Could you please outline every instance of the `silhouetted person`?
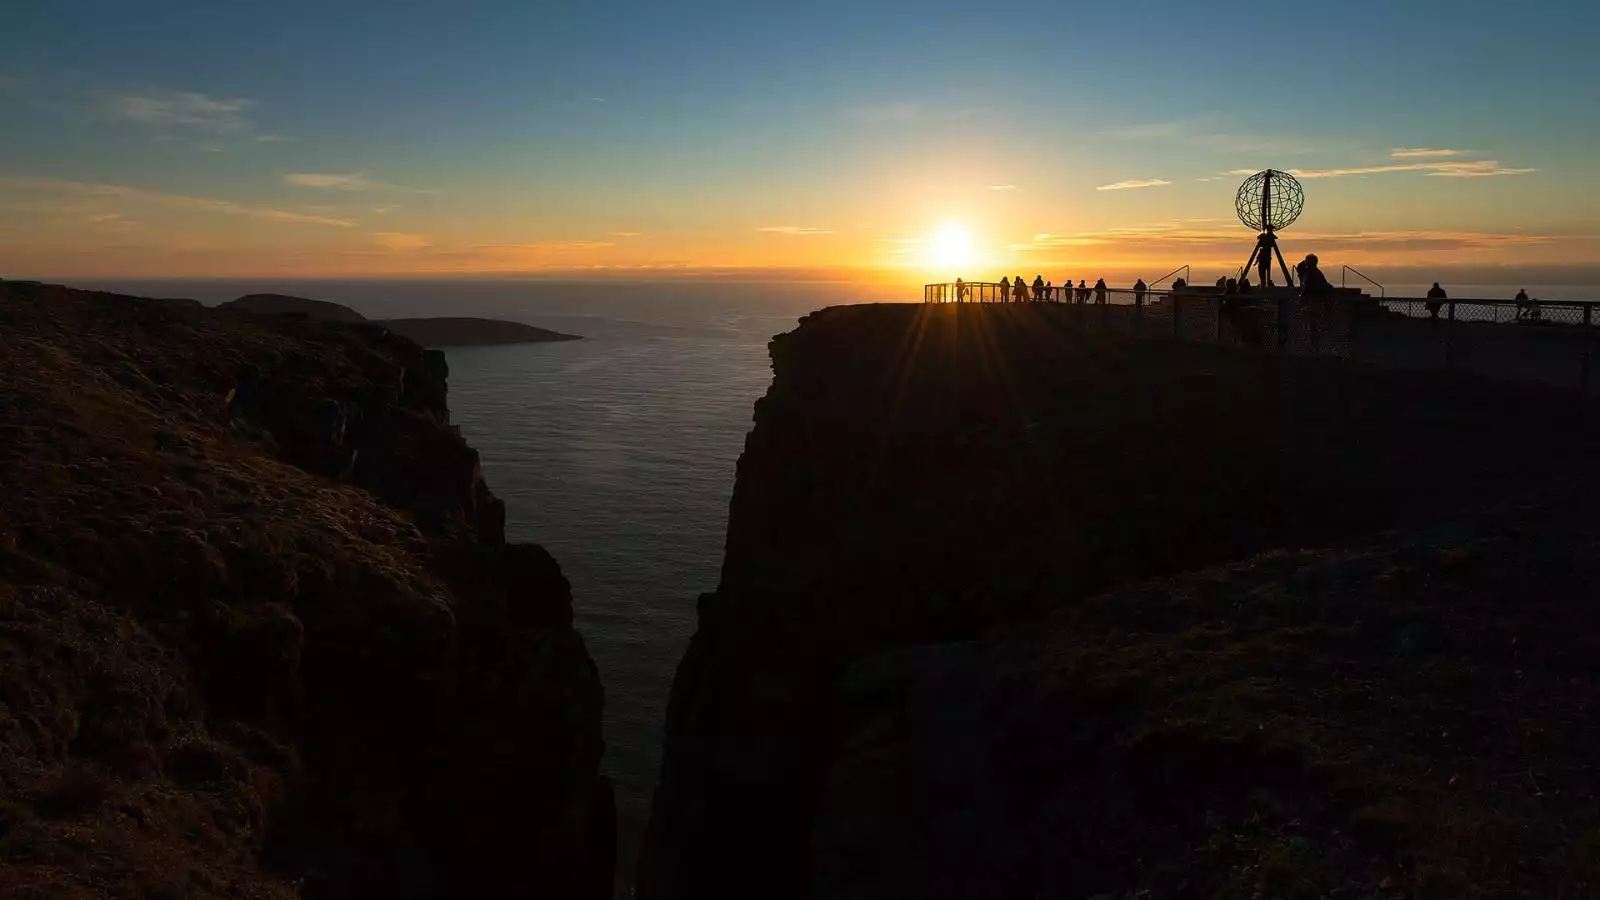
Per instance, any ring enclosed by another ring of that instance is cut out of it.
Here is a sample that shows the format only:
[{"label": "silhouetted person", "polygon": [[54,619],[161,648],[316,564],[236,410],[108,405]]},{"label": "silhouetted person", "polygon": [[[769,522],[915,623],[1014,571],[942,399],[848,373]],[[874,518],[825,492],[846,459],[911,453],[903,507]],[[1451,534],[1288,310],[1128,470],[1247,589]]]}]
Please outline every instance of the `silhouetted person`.
[{"label": "silhouetted person", "polygon": [[1174,292],[1186,289],[1188,285],[1185,279],[1180,277],[1173,282],[1172,289]]},{"label": "silhouetted person", "polygon": [[1445,300],[1448,299],[1445,290],[1436,281],[1426,294],[1427,299],[1426,307],[1432,320],[1437,321],[1441,309]]},{"label": "silhouetted person", "polygon": [[1239,284],[1237,279],[1227,278],[1224,287],[1224,293],[1228,295],[1236,295],[1239,291]]},{"label": "silhouetted person", "polygon": [[1332,296],[1333,290],[1331,285],[1318,266],[1318,259],[1315,254],[1309,254],[1300,265],[1301,271],[1301,297],[1310,300],[1316,300],[1325,299]]},{"label": "silhouetted person", "polygon": [[1047,281],[1045,287],[1045,298],[1046,302],[1054,302],[1055,294],[1055,289],[1053,281]]},{"label": "silhouetted person", "polygon": [[1251,285],[1247,276],[1239,278],[1237,285],[1237,293],[1244,294],[1251,292]]},{"label": "silhouetted person", "polygon": [[1010,283],[1007,277],[1003,276],[999,284],[999,302],[1003,303],[1008,302],[1010,287]]},{"label": "silhouetted person", "polygon": [[959,276],[955,283],[956,291],[956,301],[959,303],[964,302],[966,298],[967,289],[963,280]]},{"label": "silhouetted person", "polygon": [[1517,319],[1537,320],[1541,318],[1541,312],[1537,300],[1530,300],[1525,289],[1520,289],[1514,299],[1516,303]]},{"label": "silhouetted person", "polygon": [[1220,291],[1226,291],[1226,276],[1222,276],[1218,278],[1215,286]]},{"label": "silhouetted person", "polygon": [[1133,287],[1135,297],[1136,305],[1143,305],[1148,288],[1145,282],[1140,277],[1135,283]]},{"label": "silhouetted person", "polygon": [[1028,287],[1022,276],[1018,275],[1013,282],[1013,294],[1015,302],[1020,303],[1026,302],[1028,294]]},{"label": "silhouetted person", "polygon": [[1033,297],[1036,302],[1042,302],[1044,298],[1045,283],[1041,275],[1036,275],[1033,284]]},{"label": "silhouetted person", "polygon": [[1077,290],[1077,301],[1079,305],[1087,304],[1089,297],[1090,291],[1084,279],[1080,279]]},{"label": "silhouetted person", "polygon": [[1103,278],[1100,278],[1094,287],[1097,305],[1105,305],[1107,301],[1107,287]]}]

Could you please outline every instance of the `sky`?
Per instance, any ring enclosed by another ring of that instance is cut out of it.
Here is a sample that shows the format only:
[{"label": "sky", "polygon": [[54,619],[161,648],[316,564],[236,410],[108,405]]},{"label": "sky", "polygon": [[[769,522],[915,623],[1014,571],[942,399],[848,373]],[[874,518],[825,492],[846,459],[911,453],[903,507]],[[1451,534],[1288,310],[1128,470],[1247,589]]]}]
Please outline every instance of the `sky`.
[{"label": "sky", "polygon": [[1242,3],[1231,0],[893,4],[862,0],[795,3],[528,0],[226,3],[181,0],[9,0],[0,57],[0,275],[10,277],[352,276],[541,274],[699,276],[727,273],[907,280],[1042,272],[1076,276],[1243,264],[1254,238],[1234,217],[1234,193],[1246,174],[1269,167],[1298,174],[1307,198],[1302,217],[1281,235],[1286,256],[1318,252],[1325,268],[1576,270],[1600,265],[1600,5],[1588,0]]}]

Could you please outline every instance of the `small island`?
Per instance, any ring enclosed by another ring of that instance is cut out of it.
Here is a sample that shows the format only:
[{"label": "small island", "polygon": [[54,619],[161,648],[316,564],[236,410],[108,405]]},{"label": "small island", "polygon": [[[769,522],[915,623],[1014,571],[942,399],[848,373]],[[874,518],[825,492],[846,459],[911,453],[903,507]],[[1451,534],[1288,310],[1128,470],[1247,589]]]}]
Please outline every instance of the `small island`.
[{"label": "small island", "polygon": [[261,314],[296,315],[319,320],[380,325],[425,347],[473,346],[582,340],[581,336],[566,334],[517,322],[473,317],[428,317],[373,320],[346,306],[332,302],[275,294],[252,294],[221,304],[221,308]]}]

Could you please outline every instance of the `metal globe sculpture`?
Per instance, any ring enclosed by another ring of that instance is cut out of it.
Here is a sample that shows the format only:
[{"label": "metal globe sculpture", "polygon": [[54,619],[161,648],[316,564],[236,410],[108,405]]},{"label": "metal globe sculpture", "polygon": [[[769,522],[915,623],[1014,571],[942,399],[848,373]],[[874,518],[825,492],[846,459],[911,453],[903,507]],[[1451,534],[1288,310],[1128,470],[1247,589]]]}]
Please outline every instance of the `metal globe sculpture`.
[{"label": "metal globe sculpture", "polygon": [[1286,228],[1299,218],[1304,206],[1304,192],[1298,180],[1288,173],[1270,169],[1255,174],[1246,179],[1236,194],[1236,212],[1241,222],[1254,231],[1274,231]]},{"label": "metal globe sculpture", "polygon": [[1271,285],[1272,263],[1275,256],[1283,275],[1285,285],[1292,287],[1295,282],[1277,244],[1276,232],[1293,224],[1304,210],[1304,192],[1298,180],[1286,172],[1268,169],[1248,177],[1236,193],[1236,212],[1241,222],[1247,227],[1260,232],[1249,259],[1241,271],[1241,276],[1247,276],[1253,266],[1257,269],[1259,286]]}]

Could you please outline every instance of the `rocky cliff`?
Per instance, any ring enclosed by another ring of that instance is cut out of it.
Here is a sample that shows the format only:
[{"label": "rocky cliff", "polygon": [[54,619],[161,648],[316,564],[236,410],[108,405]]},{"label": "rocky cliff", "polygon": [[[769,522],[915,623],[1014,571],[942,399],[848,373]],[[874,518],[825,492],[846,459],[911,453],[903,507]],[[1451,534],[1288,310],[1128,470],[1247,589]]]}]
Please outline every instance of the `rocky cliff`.
[{"label": "rocky cliff", "polygon": [[5,282],[0,290],[0,897],[608,897],[614,859],[610,787],[600,775],[602,685],[572,621],[571,591],[556,562],[539,547],[505,542],[503,506],[484,483],[477,455],[449,424],[444,356],[372,326],[270,318],[168,302]]},{"label": "rocky cliff", "polygon": [[1600,442],[1593,411],[1576,398],[1467,379],[1088,334],[1074,327],[1070,308],[866,306],[822,310],[771,343],[774,377],[740,461],[719,590],[700,599],[699,628],[673,682],[662,771],[639,877],[639,897],[1220,897],[1579,896],[1600,886],[1600,818],[1594,807],[1595,680],[1594,530],[1585,468]]}]

